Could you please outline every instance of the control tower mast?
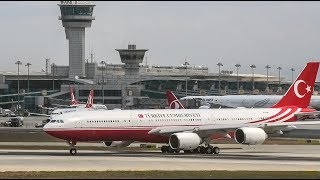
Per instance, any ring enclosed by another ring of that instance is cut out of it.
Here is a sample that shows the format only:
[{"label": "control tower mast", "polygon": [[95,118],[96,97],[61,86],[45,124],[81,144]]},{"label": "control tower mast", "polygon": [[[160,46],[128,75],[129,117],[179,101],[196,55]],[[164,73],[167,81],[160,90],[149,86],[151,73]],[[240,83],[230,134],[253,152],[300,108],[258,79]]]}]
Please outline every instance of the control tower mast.
[{"label": "control tower mast", "polygon": [[137,75],[139,72],[139,63],[142,63],[144,58],[145,52],[149,50],[147,49],[136,49],[136,45],[128,45],[128,49],[116,49],[116,51],[118,51],[120,55],[121,61],[123,63],[125,63],[125,75]]},{"label": "control tower mast", "polygon": [[69,40],[69,78],[74,79],[75,76],[84,77],[85,75],[85,27],[91,27],[91,22],[96,19],[92,14],[94,5],[87,1],[61,1],[61,4],[58,4],[61,12],[61,16],[59,16],[59,20],[62,20],[62,24],[65,29],[66,39]]}]

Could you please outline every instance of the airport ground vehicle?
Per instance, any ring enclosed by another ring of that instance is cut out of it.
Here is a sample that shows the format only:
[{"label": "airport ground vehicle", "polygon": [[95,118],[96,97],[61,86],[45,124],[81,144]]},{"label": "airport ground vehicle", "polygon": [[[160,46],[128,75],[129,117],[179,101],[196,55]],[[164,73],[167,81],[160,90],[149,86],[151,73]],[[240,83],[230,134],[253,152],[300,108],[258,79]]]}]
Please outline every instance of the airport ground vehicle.
[{"label": "airport ground vehicle", "polygon": [[7,109],[3,109],[2,112],[3,117],[6,117],[15,116],[15,115],[11,110]]},{"label": "airport ground vehicle", "polygon": [[9,127],[21,127],[23,124],[23,117],[10,117],[8,121],[1,123],[2,126]]},{"label": "airport ground vehicle", "polygon": [[40,123],[36,123],[35,126],[37,128],[38,128],[42,127],[50,121],[50,118],[48,118],[44,120]]}]

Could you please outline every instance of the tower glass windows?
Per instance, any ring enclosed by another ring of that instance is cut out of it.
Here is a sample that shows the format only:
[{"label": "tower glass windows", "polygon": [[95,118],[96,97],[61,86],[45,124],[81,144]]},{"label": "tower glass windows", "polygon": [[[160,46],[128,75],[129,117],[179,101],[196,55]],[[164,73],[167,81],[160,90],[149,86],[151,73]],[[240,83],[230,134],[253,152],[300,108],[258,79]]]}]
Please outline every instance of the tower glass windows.
[{"label": "tower glass windows", "polygon": [[71,15],[79,15],[92,16],[93,8],[94,7],[82,6],[78,6],[74,7],[70,6],[61,6],[60,9],[61,7],[61,12],[62,16]]}]

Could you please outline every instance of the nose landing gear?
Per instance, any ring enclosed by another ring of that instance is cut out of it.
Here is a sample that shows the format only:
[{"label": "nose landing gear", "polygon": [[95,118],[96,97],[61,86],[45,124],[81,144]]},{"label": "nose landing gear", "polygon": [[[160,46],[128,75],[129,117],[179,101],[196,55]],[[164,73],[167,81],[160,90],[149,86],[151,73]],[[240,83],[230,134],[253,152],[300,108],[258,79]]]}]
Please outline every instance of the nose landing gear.
[{"label": "nose landing gear", "polygon": [[77,153],[77,151],[75,147],[76,143],[75,141],[67,141],[67,142],[70,146],[71,147],[70,151],[70,155],[76,155]]}]

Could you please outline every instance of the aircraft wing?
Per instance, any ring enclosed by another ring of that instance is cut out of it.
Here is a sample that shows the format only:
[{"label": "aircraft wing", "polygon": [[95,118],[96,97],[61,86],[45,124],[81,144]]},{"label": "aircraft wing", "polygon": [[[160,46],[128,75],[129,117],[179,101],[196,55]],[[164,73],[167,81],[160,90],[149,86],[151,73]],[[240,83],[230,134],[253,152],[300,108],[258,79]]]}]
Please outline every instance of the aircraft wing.
[{"label": "aircraft wing", "polygon": [[158,127],[153,129],[148,132],[148,134],[162,134],[166,135],[179,132],[197,132],[206,131],[210,131],[227,130],[227,131],[230,130],[236,129],[240,127],[244,127],[249,125],[246,124],[236,124],[232,125],[218,125],[192,126],[176,126]]},{"label": "aircraft wing", "polygon": [[264,129],[267,133],[272,132],[276,130],[283,130],[290,129],[296,125],[311,125],[320,124],[320,121],[297,121],[293,122],[289,122],[273,123],[251,124],[220,124],[193,126],[176,126],[158,127],[153,129],[148,132],[148,134],[152,134],[165,135],[167,136],[178,132],[193,132],[205,137],[209,136],[216,132],[226,132],[233,131],[239,128],[244,127],[256,127]]},{"label": "aircraft wing", "polygon": [[[56,107],[69,108],[71,107],[71,105],[67,105],[55,104],[51,104],[54,105]],[[53,109],[54,109],[54,108],[53,107]],[[56,109],[56,108],[55,107],[55,109]]]},{"label": "aircraft wing", "polygon": [[38,116],[42,116],[49,117],[51,116],[47,114],[35,113],[30,113],[30,115]]},{"label": "aircraft wing", "polygon": [[301,112],[293,115],[295,116],[299,119],[304,119],[311,118],[309,119],[318,118],[320,117],[320,111],[316,111],[312,112]]}]

